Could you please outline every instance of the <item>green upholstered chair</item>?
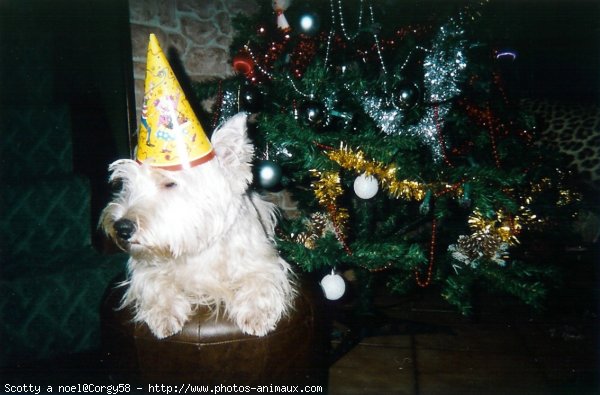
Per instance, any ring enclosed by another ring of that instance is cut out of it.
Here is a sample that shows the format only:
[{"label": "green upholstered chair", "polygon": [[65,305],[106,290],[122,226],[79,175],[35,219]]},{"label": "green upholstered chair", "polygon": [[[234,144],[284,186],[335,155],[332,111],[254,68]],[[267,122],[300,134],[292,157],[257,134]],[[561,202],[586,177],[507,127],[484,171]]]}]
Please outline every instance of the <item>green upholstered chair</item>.
[{"label": "green upholstered chair", "polygon": [[91,221],[91,192],[89,180],[73,173],[72,145],[69,108],[65,106],[48,105],[40,106],[23,105],[19,106],[3,106],[0,121],[0,235],[0,366],[14,366],[24,362],[90,350],[100,345],[100,327],[99,310],[103,294],[110,281],[124,269],[126,257],[121,254],[107,256],[99,253],[92,247],[91,236],[95,226]]}]

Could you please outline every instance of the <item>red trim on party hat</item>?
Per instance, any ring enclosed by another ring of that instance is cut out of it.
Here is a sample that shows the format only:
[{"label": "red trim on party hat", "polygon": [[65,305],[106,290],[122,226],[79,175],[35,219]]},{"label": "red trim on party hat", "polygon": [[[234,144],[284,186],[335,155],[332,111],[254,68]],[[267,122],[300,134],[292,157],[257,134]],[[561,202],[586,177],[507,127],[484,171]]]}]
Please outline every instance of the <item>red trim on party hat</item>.
[{"label": "red trim on party hat", "polygon": [[[189,169],[190,168],[203,164],[211,160],[216,156],[214,150],[212,150],[206,155],[202,157],[189,162]],[[170,171],[178,171],[183,170],[188,166],[184,167],[182,164],[174,165],[165,165],[163,166],[159,165],[155,165],[149,164],[153,167],[162,169]],[[136,159],[137,164],[142,164],[142,162]]]}]

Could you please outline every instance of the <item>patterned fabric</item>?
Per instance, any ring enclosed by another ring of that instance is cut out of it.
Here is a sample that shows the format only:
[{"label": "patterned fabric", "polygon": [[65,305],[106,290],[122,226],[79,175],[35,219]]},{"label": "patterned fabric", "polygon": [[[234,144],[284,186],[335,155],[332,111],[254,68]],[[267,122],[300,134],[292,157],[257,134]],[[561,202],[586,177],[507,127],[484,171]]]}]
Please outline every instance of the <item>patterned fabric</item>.
[{"label": "patterned fabric", "polygon": [[596,191],[600,191],[600,107],[596,104],[582,104],[564,103],[545,100],[521,100],[521,108],[525,113],[532,114],[535,118],[539,144],[558,151],[564,158],[566,168],[573,170],[579,175],[581,181]]},{"label": "patterned fabric", "polygon": [[69,109],[65,106],[33,106],[29,107],[2,107],[0,117],[0,182],[0,305],[0,366],[13,366],[22,362],[84,351],[99,346],[99,309],[103,294],[113,278],[123,271],[127,258],[123,255],[102,256],[91,247],[91,191],[89,180],[73,174],[73,159]]},{"label": "patterned fabric", "polygon": [[0,142],[0,180],[18,180],[35,179],[46,176],[52,176],[69,174],[73,172],[70,114],[68,107],[64,106],[29,106],[25,107],[3,107],[0,119],[0,128],[2,135]]},{"label": "patterned fabric", "polygon": [[7,184],[0,191],[0,205],[4,214],[0,217],[0,319],[0,337],[2,344],[0,355],[0,365],[5,366],[34,359],[49,358],[56,355],[79,352],[99,346],[99,307],[104,291],[113,278],[123,271],[127,257],[123,255],[103,256],[91,247],[90,188],[88,180],[77,176],[64,176],[57,178],[11,186]]},{"label": "patterned fabric", "polygon": [[90,185],[88,181],[83,178],[73,176],[59,179],[14,186],[6,185],[0,192],[0,202],[4,212],[0,218],[0,247],[1,255],[27,253],[33,251],[53,251],[79,248],[91,245]]},{"label": "patterned fabric", "polygon": [[[104,293],[113,278],[121,274],[125,266],[127,257],[123,255],[102,256],[89,247],[88,249],[45,255],[39,254],[37,259],[33,256],[29,256],[29,261],[12,262],[12,273],[3,273],[0,282],[0,337],[2,341],[2,350],[0,354],[0,365],[5,366],[34,359],[48,358],[57,355],[88,350],[99,346],[99,308]],[[52,260],[52,265],[41,261]],[[23,270],[18,274],[17,265]]]}]

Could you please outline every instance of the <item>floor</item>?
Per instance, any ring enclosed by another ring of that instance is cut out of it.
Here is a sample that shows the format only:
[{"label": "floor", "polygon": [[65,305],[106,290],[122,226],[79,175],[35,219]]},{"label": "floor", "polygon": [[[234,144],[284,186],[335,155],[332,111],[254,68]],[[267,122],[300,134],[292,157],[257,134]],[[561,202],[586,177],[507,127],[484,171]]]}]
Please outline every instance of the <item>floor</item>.
[{"label": "floor", "polygon": [[[600,370],[600,327],[598,323],[598,256],[587,253],[584,257],[579,253],[569,255],[573,260],[564,289],[550,297],[548,312],[537,314],[499,295],[482,295],[480,315],[474,320],[459,315],[442,301],[435,289],[426,290],[409,298],[400,298],[383,294],[375,304],[385,318],[375,317],[371,327],[363,330],[365,336],[354,340],[359,342],[330,367],[329,394],[416,394],[438,395],[467,394],[600,394],[599,374]],[[338,322],[336,326],[339,339],[334,342],[334,347],[343,346],[351,336],[348,327]]]}]

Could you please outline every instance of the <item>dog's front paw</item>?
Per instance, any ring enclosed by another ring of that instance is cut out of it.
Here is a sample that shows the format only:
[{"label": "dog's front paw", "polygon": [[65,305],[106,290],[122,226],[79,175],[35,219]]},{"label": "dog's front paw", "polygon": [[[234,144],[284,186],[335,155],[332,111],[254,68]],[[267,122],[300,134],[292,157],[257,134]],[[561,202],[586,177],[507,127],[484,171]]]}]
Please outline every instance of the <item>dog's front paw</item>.
[{"label": "dog's front paw", "polygon": [[187,316],[181,316],[175,315],[171,312],[159,311],[151,311],[144,320],[154,335],[160,339],[168,337],[181,331],[187,319]]},{"label": "dog's front paw", "polygon": [[238,290],[234,299],[229,302],[226,306],[230,317],[240,328],[244,333],[257,336],[263,336],[275,329],[278,322],[284,315],[288,308],[288,304],[286,300],[286,296],[281,290],[281,288],[259,277],[255,279],[247,277],[244,283]]},{"label": "dog's front paw", "polygon": [[235,318],[236,323],[244,333],[256,336],[263,336],[275,329],[277,322],[279,318],[279,314],[274,312],[271,313],[266,311],[254,310],[239,311]]}]

